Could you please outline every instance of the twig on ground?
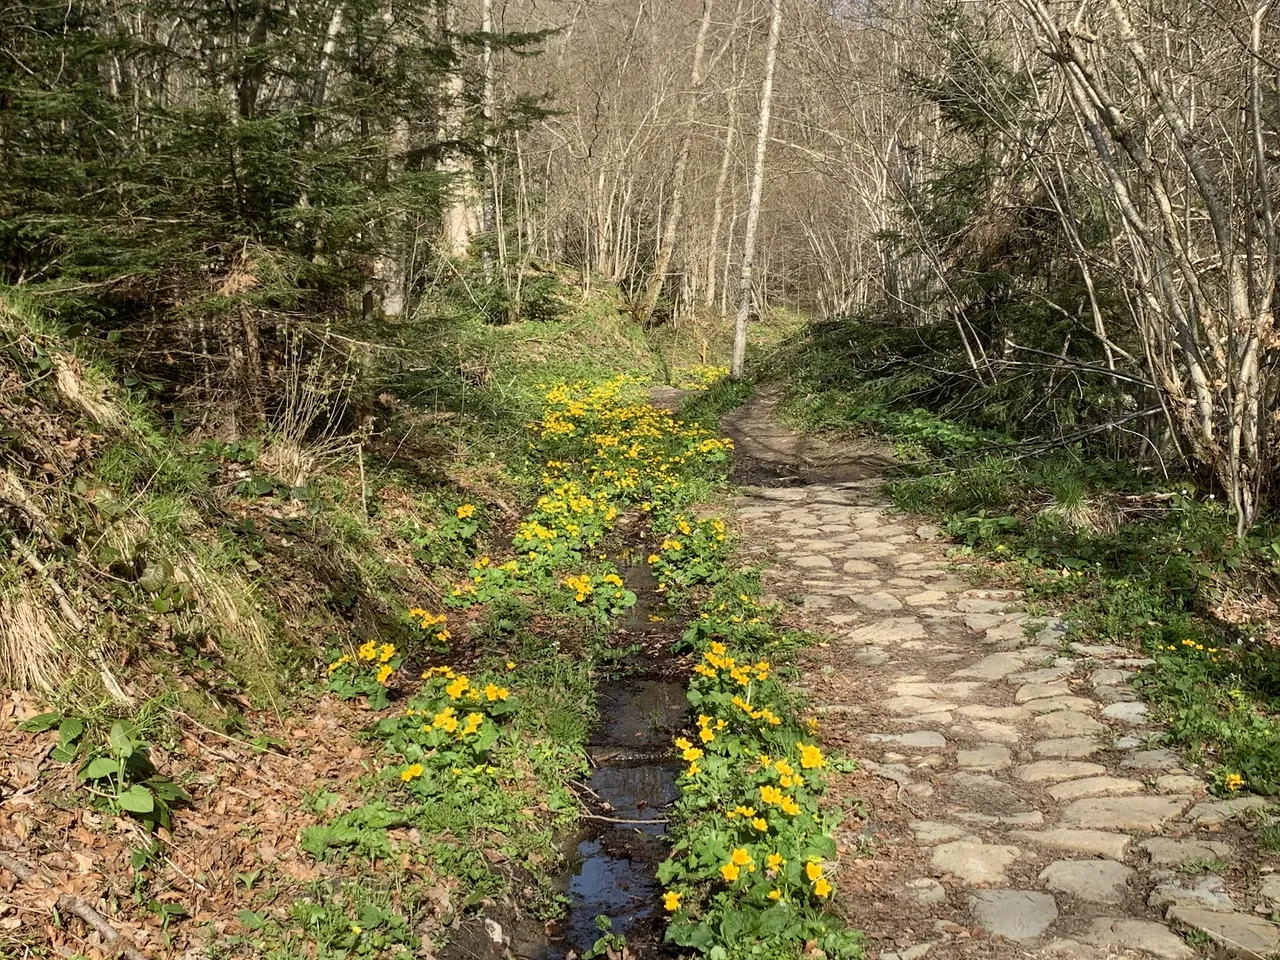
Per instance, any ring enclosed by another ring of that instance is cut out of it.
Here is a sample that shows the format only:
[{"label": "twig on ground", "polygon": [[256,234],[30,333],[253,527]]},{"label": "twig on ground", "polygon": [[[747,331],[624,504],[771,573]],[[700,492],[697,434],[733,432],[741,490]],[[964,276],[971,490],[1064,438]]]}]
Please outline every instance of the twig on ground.
[{"label": "twig on ground", "polygon": [[[102,937],[106,944],[118,950],[119,955],[129,960],[149,960],[146,956],[136,949],[125,936],[115,929],[103,915],[79,898],[70,894],[60,893],[56,902],[57,908],[78,917]],[[24,883],[30,884],[41,882],[47,887],[53,886],[31,866],[6,853],[0,852],[0,864]]]}]

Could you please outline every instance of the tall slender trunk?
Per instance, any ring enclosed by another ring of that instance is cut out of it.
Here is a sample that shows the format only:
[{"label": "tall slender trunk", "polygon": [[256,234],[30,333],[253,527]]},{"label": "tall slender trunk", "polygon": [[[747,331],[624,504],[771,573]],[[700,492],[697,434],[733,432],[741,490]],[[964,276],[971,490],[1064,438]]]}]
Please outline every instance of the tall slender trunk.
[{"label": "tall slender trunk", "polygon": [[724,197],[732,164],[733,147],[736,136],[737,117],[736,104],[736,88],[731,87],[726,97],[728,119],[721,162],[714,195],[712,220],[707,253],[706,284],[703,303],[708,307],[715,307],[718,290],[718,260],[717,251],[724,215]]},{"label": "tall slender trunk", "polygon": [[761,90],[761,100],[754,165],[744,238],[731,369],[731,376],[736,379],[742,378],[745,359],[748,320],[752,305],[753,273],[757,227],[762,196],[765,154],[767,147],[774,74],[782,17],[782,0],[772,0],[772,10],[765,59],[765,70]]},{"label": "tall slender trunk", "polygon": [[[443,251],[447,256],[461,258],[466,256],[472,239],[480,231],[482,200],[475,178],[472,160],[460,150],[465,118],[465,81],[459,65],[455,63],[447,73],[442,84],[442,106],[439,121],[439,139],[444,145],[443,154],[437,164],[437,171],[449,177],[448,192],[444,200],[441,229]],[[443,41],[452,42],[453,31],[452,0],[438,0],[438,27]]]},{"label": "tall slender trunk", "polygon": [[713,0],[703,0],[702,18],[695,43],[690,80],[690,87],[683,126],[677,148],[677,156],[672,178],[671,198],[659,243],[654,269],[633,311],[638,322],[647,325],[650,321],[672,260],[683,213],[684,181],[691,151],[694,121],[697,115],[699,94],[703,79],[703,63],[707,36],[710,29]]}]

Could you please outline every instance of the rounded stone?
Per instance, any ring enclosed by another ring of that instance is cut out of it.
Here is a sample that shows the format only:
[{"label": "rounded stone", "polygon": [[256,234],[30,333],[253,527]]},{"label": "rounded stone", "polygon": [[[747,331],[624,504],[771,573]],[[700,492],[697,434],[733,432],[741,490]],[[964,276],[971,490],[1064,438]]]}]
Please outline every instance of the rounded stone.
[{"label": "rounded stone", "polygon": [[1057,904],[1052,896],[1041,892],[1013,890],[982,890],[974,893],[969,900],[969,909],[977,924],[993,936],[999,936],[1015,942],[1024,942],[1036,939],[1043,935],[1058,916]]},{"label": "rounded stone", "polygon": [[1058,860],[1048,865],[1038,877],[1049,890],[1097,903],[1119,903],[1123,901],[1125,888],[1134,875],[1134,871],[1120,863],[1110,860]]}]

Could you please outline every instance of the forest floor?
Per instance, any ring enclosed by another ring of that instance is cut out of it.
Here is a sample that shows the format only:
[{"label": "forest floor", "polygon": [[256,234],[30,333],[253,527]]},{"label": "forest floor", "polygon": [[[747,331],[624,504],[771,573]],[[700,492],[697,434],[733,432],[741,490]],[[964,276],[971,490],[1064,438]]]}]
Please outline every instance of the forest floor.
[{"label": "forest floor", "polygon": [[876,478],[889,459],[872,445],[816,441],[778,424],[773,394],[761,392],[723,424],[739,448],[742,491],[735,505],[744,547],[764,568],[767,594],[791,605],[794,617],[828,639],[799,660],[811,706],[823,719],[823,745],[857,759],[858,771],[833,786],[833,798],[861,797],[866,817],[840,832],[841,866],[836,903],[851,925],[866,932],[868,955],[889,960],[971,957],[1192,957],[1216,943],[1235,956],[1270,957],[1280,950],[1280,929],[1271,922],[1280,892],[1280,859],[1257,855],[1246,823],[1271,802],[1253,795],[1215,801],[1165,740],[1129,681],[1151,662],[1132,650],[1074,635],[1064,620],[1028,614],[1021,592],[997,582],[986,564],[957,565],[936,526],[893,511]]}]

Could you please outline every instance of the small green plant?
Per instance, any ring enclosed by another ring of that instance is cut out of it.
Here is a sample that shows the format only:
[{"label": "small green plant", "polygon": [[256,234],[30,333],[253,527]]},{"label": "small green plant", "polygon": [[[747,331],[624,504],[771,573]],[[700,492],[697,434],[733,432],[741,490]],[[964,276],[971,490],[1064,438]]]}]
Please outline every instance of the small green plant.
[{"label": "small green plant", "polygon": [[21,728],[28,732],[42,732],[57,726],[59,741],[50,756],[64,763],[79,763],[77,776],[93,796],[104,802],[113,812],[130,814],[141,820],[151,829],[158,827],[171,828],[171,808],[191,801],[185,791],[169,778],[159,774],[149,756],[150,746],[132,723],[120,719],[113,723],[104,742],[86,739],[87,725],[82,718],[52,712],[39,715],[25,722]]},{"label": "small green plant", "polygon": [[595,918],[596,925],[602,934],[583,955],[584,960],[592,960],[599,957],[606,957],[610,960],[618,960],[625,955],[627,940],[625,935],[613,932],[611,919],[604,915],[600,915]]},{"label": "small green plant", "polygon": [[1227,861],[1216,858],[1193,858],[1182,862],[1179,866],[1180,872],[1189,875],[1212,874],[1221,874],[1225,872],[1229,865]]}]

